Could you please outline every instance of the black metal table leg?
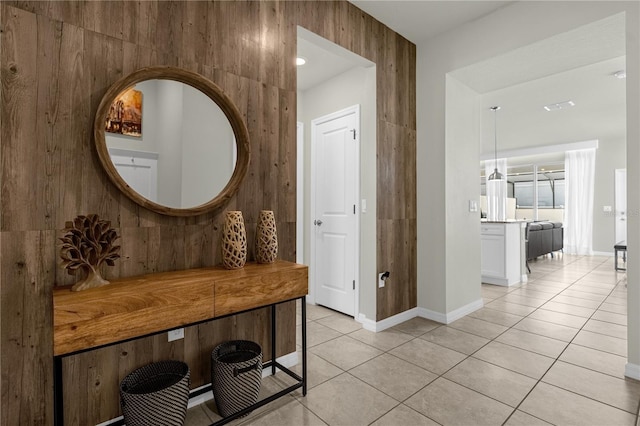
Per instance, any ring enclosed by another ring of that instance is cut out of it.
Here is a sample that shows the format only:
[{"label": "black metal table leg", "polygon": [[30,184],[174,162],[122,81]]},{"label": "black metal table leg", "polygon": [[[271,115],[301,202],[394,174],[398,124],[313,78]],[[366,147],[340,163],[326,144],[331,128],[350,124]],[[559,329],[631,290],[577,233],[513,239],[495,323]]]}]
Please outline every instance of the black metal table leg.
[{"label": "black metal table leg", "polygon": [[306,296],[301,297],[301,311],[302,343],[301,341],[302,347],[302,392],[303,396],[306,396],[307,390],[307,341],[306,343],[307,337],[306,330],[307,332],[306,316]]},{"label": "black metal table leg", "polygon": [[271,335],[272,339],[271,344],[271,362],[272,360],[271,368],[271,372],[274,376],[276,372],[276,331],[277,327],[276,320],[276,305],[271,305],[271,325],[272,330]]},{"label": "black metal table leg", "polygon": [[53,377],[54,383],[54,425],[59,426],[64,426],[63,400],[62,365],[62,360],[60,356],[55,356],[53,360],[54,366],[54,373]]}]

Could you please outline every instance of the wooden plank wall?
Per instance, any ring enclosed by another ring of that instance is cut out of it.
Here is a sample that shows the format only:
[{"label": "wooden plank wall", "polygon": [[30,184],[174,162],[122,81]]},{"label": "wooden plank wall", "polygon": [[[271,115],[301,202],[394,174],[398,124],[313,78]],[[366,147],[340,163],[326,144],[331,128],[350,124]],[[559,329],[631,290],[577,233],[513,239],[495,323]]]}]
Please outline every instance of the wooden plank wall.
[{"label": "wooden plank wall", "polygon": [[[79,214],[96,213],[119,229],[123,257],[104,276],[111,278],[218,264],[222,211],[191,218],[164,217],[137,206],[117,191],[100,167],[92,142],[92,120],[102,95],[116,79],[145,65],[173,65],[199,72],[222,87],[240,109],[249,130],[253,158],[246,180],[226,209],[243,210],[251,242],[259,209],[275,210],[282,259],[295,260],[296,88],[296,25],[300,25],[377,63],[378,161],[378,266],[394,272],[394,285],[377,290],[378,321],[416,306],[415,108],[415,46],[345,1],[278,2],[84,1],[5,1],[0,4],[1,139],[0,158],[0,270],[1,424],[41,425],[53,423],[51,291],[54,285],[74,282],[59,267],[57,242],[66,221]],[[65,359],[65,381],[75,384],[65,395],[66,424],[80,425],[100,423],[119,414],[117,384],[128,372],[151,361],[169,358],[185,359],[191,367],[194,387],[208,381],[209,352],[217,342],[233,338],[249,338],[265,342],[266,313],[258,311],[186,329],[185,339],[167,344],[165,336],[152,337]],[[281,354],[295,350],[295,306],[280,309]]]}]

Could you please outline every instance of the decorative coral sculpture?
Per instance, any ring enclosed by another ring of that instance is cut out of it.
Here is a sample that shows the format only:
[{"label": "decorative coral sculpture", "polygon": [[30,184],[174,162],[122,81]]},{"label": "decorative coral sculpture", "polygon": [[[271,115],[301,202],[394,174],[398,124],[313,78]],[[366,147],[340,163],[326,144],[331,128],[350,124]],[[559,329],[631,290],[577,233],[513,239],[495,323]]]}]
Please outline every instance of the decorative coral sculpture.
[{"label": "decorative coral sculpture", "polygon": [[100,220],[97,214],[90,214],[86,216],[80,215],[71,222],[66,222],[67,234],[59,240],[63,242],[60,252],[60,256],[63,261],[61,265],[69,274],[73,275],[80,269],[86,270],[87,274],[85,279],[77,283],[72,288],[73,292],[106,285],[110,282],[100,277],[99,268],[103,263],[113,267],[116,259],[120,258],[118,252],[121,247],[113,244],[119,237],[114,229],[110,227],[110,221]]}]

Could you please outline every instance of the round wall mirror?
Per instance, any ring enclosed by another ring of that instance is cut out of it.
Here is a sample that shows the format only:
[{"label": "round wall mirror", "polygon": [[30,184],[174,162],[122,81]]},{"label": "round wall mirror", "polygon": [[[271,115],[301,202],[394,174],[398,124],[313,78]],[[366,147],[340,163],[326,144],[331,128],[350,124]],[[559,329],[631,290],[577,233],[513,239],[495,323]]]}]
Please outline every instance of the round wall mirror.
[{"label": "round wall mirror", "polygon": [[139,205],[162,214],[176,216],[191,216],[214,210],[223,205],[235,194],[248,169],[250,150],[247,129],[237,108],[218,86],[199,74],[173,67],[151,67],[141,69],[121,79],[108,89],[98,108],[94,123],[94,136],[99,159],[112,182],[126,195]]}]

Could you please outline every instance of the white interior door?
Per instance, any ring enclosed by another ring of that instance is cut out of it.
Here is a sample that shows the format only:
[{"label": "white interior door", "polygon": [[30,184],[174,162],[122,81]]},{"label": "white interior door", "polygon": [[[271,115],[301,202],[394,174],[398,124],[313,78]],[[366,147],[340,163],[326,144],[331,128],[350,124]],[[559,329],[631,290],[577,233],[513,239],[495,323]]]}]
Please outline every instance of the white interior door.
[{"label": "white interior door", "polygon": [[359,110],[356,106],[312,121],[312,176],[313,181],[312,198],[313,203],[312,210],[313,234],[312,238],[315,299],[317,303],[352,316],[355,312],[356,273],[357,263],[356,251],[357,229],[358,162]]},{"label": "white interior door", "polygon": [[118,172],[131,188],[144,197],[152,201],[157,202],[157,159],[136,156],[134,151],[133,155],[124,155],[111,153],[111,159]]},{"label": "white interior door", "polygon": [[626,169],[616,169],[615,172],[615,243],[626,240],[627,230],[627,195],[626,197],[627,191]]}]

